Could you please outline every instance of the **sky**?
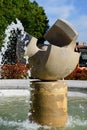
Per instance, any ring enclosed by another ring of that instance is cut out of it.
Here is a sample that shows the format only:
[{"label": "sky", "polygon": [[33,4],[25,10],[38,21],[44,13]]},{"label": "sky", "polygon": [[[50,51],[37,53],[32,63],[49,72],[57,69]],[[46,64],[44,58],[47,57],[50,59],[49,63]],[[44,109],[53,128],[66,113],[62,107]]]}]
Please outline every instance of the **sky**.
[{"label": "sky", "polygon": [[[79,35],[77,41],[82,42],[86,42],[87,44],[87,0],[36,0],[37,3],[44,8],[46,14],[49,21],[50,28],[56,21],[56,20],[61,18],[65,20],[66,20],[72,24],[78,33]],[[30,0],[31,2],[34,0]]]}]

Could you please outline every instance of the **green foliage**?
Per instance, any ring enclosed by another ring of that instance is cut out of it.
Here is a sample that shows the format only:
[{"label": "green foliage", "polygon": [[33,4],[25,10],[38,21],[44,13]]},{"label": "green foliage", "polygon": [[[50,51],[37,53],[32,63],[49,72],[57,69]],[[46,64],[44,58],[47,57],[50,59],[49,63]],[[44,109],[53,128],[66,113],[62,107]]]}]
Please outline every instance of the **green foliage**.
[{"label": "green foliage", "polygon": [[47,30],[49,26],[48,25],[48,20],[44,10],[42,6],[41,8],[36,1],[31,2],[28,0],[0,0],[0,46],[1,48],[3,37],[4,37],[4,33],[6,28],[9,24],[11,24],[12,21],[16,21],[15,20],[17,17],[22,23],[25,29],[25,31],[34,36],[38,38],[39,39],[38,42],[42,43],[44,41],[43,36],[44,34]]}]

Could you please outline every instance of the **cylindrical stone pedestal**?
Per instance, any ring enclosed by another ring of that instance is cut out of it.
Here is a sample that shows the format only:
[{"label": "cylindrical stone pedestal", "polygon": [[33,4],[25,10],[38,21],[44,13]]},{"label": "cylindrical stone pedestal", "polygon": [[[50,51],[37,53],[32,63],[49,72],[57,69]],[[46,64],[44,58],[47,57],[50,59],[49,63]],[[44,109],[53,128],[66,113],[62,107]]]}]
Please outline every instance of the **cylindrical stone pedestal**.
[{"label": "cylindrical stone pedestal", "polygon": [[61,81],[44,82],[34,81],[36,82],[32,82],[31,87],[33,88],[31,92],[31,102],[32,100],[31,109],[31,115],[30,119],[35,122],[39,124],[44,125],[56,127],[64,127],[66,123],[67,119],[67,84],[65,82]]}]

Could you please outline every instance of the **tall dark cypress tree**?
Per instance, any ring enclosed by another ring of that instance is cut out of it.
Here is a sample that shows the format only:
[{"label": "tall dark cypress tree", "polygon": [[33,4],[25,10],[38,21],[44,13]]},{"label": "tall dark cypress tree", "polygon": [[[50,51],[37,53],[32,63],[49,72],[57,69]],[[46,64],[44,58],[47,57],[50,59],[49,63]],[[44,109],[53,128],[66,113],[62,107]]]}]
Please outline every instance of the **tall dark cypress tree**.
[{"label": "tall dark cypress tree", "polygon": [[14,64],[18,61],[16,61],[17,59],[16,54],[16,50],[17,38],[17,34],[14,29],[13,31],[12,29],[11,34],[12,35],[10,35],[8,44],[7,49],[3,55],[2,59],[2,63],[5,64]]}]

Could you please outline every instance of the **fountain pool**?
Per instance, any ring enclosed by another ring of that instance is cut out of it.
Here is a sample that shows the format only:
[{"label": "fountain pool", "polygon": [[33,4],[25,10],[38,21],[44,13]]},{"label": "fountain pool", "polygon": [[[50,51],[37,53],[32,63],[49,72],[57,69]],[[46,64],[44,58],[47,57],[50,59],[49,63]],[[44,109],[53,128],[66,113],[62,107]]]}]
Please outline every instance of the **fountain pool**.
[{"label": "fountain pool", "polygon": [[[30,115],[29,109],[30,99],[30,95],[27,91],[27,94],[24,94],[26,90],[19,90],[18,92],[18,96],[16,92],[10,95],[5,92],[7,94],[2,93],[0,96],[0,130],[87,130],[87,97],[82,98],[78,97],[68,97],[68,119],[65,128],[53,128],[45,126],[41,126],[35,123],[31,123],[29,120],[28,116]],[[23,94],[20,93],[22,92]],[[4,89],[3,91],[5,91]],[[8,91],[10,91],[9,89]],[[11,91],[10,93],[12,93]]]}]

